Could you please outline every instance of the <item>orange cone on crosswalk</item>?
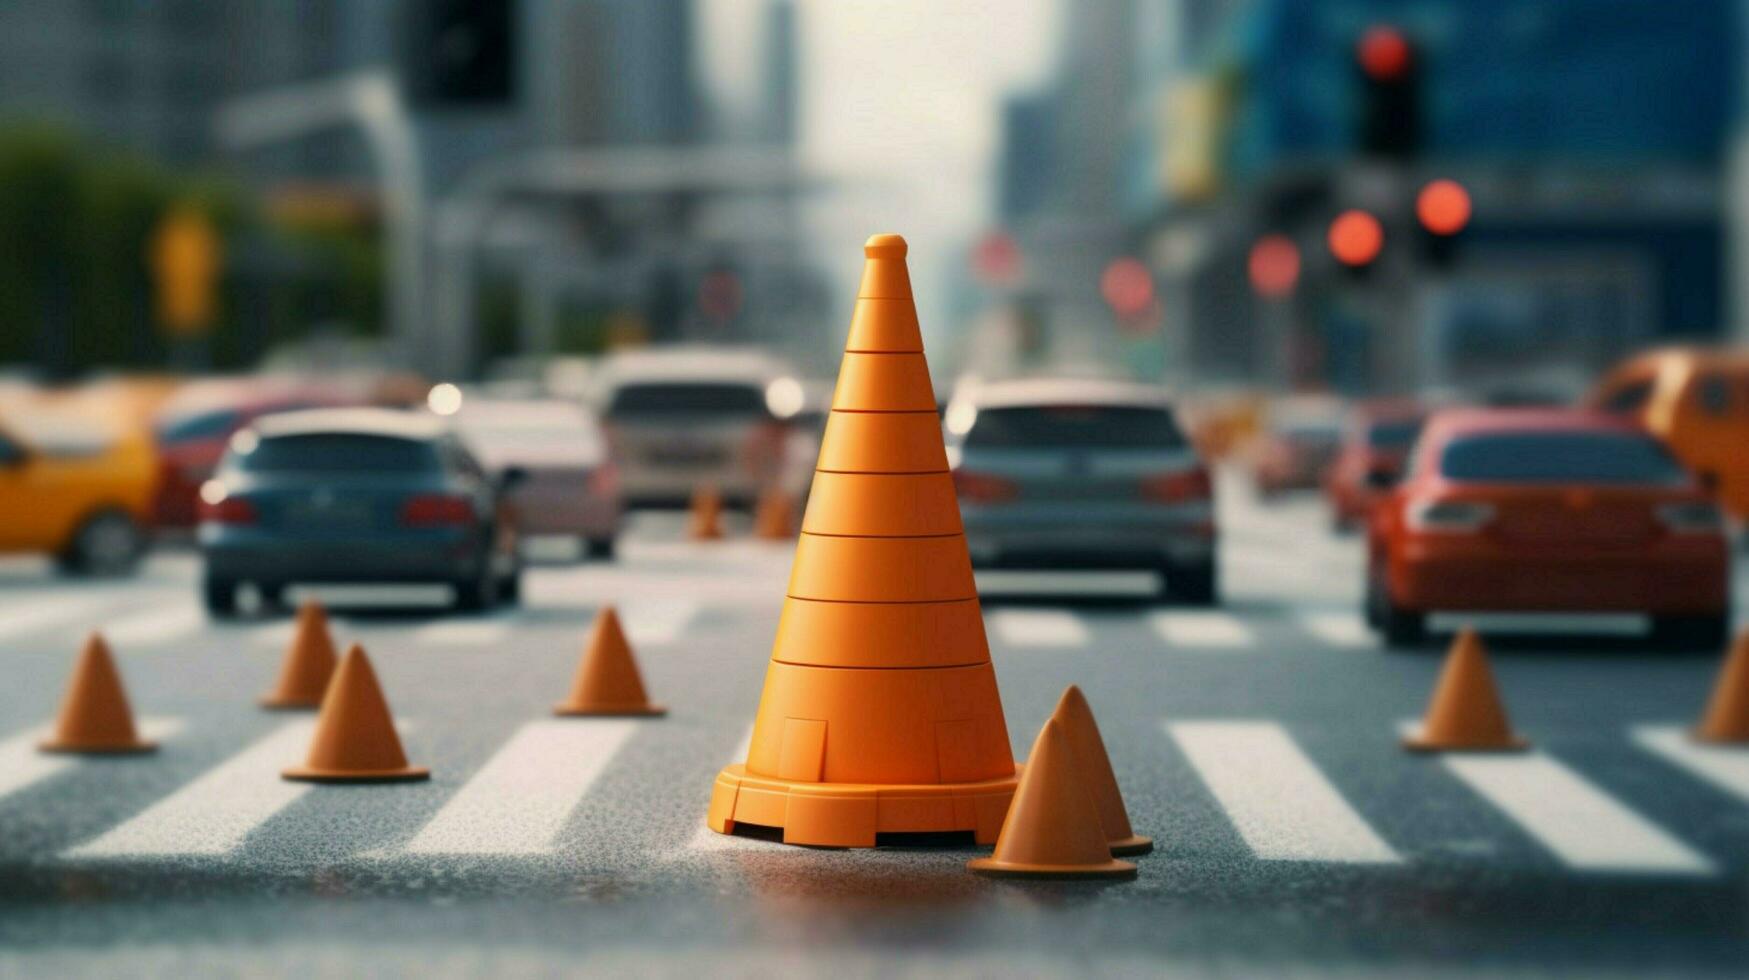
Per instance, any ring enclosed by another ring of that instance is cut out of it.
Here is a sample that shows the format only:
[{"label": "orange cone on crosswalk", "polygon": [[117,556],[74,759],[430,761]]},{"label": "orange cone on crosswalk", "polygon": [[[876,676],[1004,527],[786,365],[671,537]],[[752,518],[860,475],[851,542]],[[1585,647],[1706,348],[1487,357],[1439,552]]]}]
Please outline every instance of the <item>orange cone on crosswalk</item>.
[{"label": "orange cone on crosswalk", "polygon": [[689,514],[688,536],[693,540],[702,541],[722,539],[723,535],[721,524],[722,501],[720,493],[714,485],[702,484],[695,488],[691,498]]},{"label": "orange cone on crosswalk", "polygon": [[731,834],[739,823],[780,829],[787,843],[830,846],[873,846],[881,833],[970,831],[981,844],[994,842],[1018,781],[946,457],[905,263],[906,243],[896,235],[876,235],[865,244],[865,269],[797,547],[747,760],[723,769],[715,784],[706,824]]},{"label": "orange cone on crosswalk", "polygon": [[968,860],[968,869],[988,876],[1054,878],[1132,878],[1136,872],[1135,864],[1114,858],[1094,797],[1083,775],[1081,761],[1062,725],[1055,717],[1047,721],[1037,738],[991,856]]},{"label": "orange cone on crosswalk", "polygon": [[1749,630],[1737,636],[1726,656],[1700,723],[1693,733],[1695,738],[1702,741],[1724,743],[1749,743]]},{"label": "orange cone on crosswalk", "polygon": [[1051,717],[1067,738],[1074,753],[1077,769],[1095,804],[1112,853],[1116,855],[1139,855],[1151,852],[1154,842],[1148,837],[1134,834],[1118,783],[1097,724],[1085,697],[1078,686],[1071,685],[1063,693]]},{"label": "orange cone on crosswalk", "polygon": [[1465,628],[1454,638],[1420,731],[1404,739],[1404,747],[1417,751],[1511,751],[1525,749],[1528,744],[1513,734],[1481,641],[1473,629]]},{"label": "orange cone on crosswalk", "polygon": [[554,713],[563,716],[656,716],[666,714],[667,708],[650,702],[634,657],[614,607],[609,604],[600,611],[592,627],[583,658],[578,667],[569,696],[554,707]]},{"label": "orange cone on crosswalk", "polygon": [[305,764],[284,769],[284,779],[331,783],[416,781],[429,778],[429,769],[409,765],[388,706],[374,672],[361,646],[353,643],[334,674],[323,699],[314,737]]},{"label": "orange cone on crosswalk", "polygon": [[99,633],[93,632],[87,639],[66,692],[54,731],[38,745],[42,751],[62,753],[116,754],[153,752],[157,745],[139,736],[121,679],[107,644]]},{"label": "orange cone on crosswalk", "polygon": [[757,500],[754,518],[754,537],[766,540],[792,540],[795,536],[795,507],[790,495],[779,486],[773,485],[762,492]]},{"label": "orange cone on crosswalk", "polygon": [[299,611],[294,632],[283,657],[281,669],[274,689],[260,699],[260,706],[271,709],[303,709],[319,707],[338,661],[325,612],[319,603],[312,600],[304,603]]}]

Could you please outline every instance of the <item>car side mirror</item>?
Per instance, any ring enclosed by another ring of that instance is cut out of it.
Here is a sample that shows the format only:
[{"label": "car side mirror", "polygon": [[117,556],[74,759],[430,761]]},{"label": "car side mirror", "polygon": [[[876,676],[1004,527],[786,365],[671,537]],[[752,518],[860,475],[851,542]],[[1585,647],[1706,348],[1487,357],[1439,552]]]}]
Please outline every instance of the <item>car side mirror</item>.
[{"label": "car side mirror", "polygon": [[500,488],[505,491],[513,490],[527,482],[530,473],[522,466],[508,466],[500,474],[498,481]]}]

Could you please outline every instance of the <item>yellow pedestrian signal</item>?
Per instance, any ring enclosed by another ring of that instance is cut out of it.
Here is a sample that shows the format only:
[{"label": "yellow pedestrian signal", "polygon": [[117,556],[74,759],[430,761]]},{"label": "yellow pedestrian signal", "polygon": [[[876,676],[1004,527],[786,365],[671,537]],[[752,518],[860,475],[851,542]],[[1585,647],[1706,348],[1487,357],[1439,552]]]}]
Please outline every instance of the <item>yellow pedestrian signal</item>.
[{"label": "yellow pedestrian signal", "polygon": [[195,335],[211,327],[216,311],[216,287],[220,264],[220,241],[210,221],[197,209],[183,207],[171,211],[160,223],[152,236],[148,258],[156,289],[156,311],[159,322],[165,331],[174,335]]}]

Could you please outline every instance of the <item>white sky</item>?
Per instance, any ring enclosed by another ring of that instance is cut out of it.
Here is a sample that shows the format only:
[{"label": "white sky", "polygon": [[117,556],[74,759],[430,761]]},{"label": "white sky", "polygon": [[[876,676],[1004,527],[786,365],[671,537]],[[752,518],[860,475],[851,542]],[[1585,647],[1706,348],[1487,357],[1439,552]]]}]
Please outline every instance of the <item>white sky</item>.
[{"label": "white sky", "polygon": [[[911,268],[926,331],[939,336],[932,312],[943,300],[942,265],[989,223],[1002,94],[1039,85],[1049,74],[1060,15],[1056,0],[798,0],[799,149],[805,168],[838,183],[838,189],[818,197],[806,213],[820,255],[826,260],[846,318],[861,262],[860,244],[870,233],[891,231],[904,235],[911,244]],[[747,51],[765,0],[699,0],[705,73],[730,98],[751,96],[757,85],[757,66],[732,64],[722,52]]]}]

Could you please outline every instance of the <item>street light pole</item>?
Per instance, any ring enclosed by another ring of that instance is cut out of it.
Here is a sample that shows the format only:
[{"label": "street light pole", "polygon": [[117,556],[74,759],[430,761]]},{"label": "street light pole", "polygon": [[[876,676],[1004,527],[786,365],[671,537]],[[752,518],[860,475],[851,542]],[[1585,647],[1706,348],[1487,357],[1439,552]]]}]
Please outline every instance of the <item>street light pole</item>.
[{"label": "street light pole", "polygon": [[393,346],[413,365],[429,371],[439,366],[433,361],[434,347],[422,315],[426,276],[424,245],[425,200],[423,170],[414,127],[392,77],[385,71],[371,71],[335,79],[279,88],[226,101],[217,111],[216,130],[221,143],[237,151],[304,137],[327,128],[352,125],[360,128],[375,163],[385,220],[388,275],[385,284],[385,303]]}]

